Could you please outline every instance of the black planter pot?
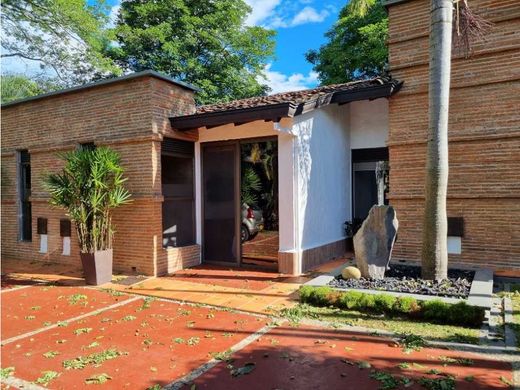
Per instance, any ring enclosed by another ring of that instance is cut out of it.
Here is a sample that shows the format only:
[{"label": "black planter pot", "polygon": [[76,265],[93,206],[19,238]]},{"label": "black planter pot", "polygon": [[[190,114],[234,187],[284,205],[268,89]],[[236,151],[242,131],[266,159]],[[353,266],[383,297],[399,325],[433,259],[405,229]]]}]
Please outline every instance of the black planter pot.
[{"label": "black planter pot", "polygon": [[85,279],[86,283],[90,285],[101,285],[110,282],[112,278],[112,274],[113,250],[111,249],[101,251],[97,251],[93,253],[80,253]]}]

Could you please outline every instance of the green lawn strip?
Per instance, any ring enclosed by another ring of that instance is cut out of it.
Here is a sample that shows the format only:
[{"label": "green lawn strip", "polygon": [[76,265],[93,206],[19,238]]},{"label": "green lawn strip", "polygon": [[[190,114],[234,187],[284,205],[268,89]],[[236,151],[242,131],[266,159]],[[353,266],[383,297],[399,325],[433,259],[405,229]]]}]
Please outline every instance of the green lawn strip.
[{"label": "green lawn strip", "polygon": [[364,313],[353,310],[342,310],[337,308],[327,307],[316,307],[305,304],[300,304],[292,308],[282,310],[280,314],[294,323],[304,318],[325,321],[339,325],[346,325],[385,330],[395,333],[402,334],[409,334],[423,337],[431,340],[457,342],[472,344],[479,344],[479,329],[450,325],[441,325],[408,318],[394,317],[386,317],[376,314]]},{"label": "green lawn strip", "polygon": [[519,291],[515,291],[511,296],[512,303],[513,309],[513,323],[508,324],[510,327],[514,332],[516,337],[517,347],[519,347],[520,349],[520,293]]},{"label": "green lawn strip", "polygon": [[510,284],[510,292],[502,291],[496,295],[502,298],[504,297],[508,297],[511,299],[513,311],[513,322],[508,324],[515,334],[516,338],[517,345],[520,349],[520,284]]}]

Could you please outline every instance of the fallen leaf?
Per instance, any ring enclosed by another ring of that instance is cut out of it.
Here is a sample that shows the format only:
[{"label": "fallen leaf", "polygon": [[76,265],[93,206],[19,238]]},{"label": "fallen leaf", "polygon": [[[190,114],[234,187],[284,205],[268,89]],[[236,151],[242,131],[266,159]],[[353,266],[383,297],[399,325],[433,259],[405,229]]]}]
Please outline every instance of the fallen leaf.
[{"label": "fallen leaf", "polygon": [[255,363],[251,362],[248,362],[242,367],[235,369],[234,368],[231,372],[231,374],[233,377],[237,377],[239,376],[248,374],[251,372],[255,369]]}]

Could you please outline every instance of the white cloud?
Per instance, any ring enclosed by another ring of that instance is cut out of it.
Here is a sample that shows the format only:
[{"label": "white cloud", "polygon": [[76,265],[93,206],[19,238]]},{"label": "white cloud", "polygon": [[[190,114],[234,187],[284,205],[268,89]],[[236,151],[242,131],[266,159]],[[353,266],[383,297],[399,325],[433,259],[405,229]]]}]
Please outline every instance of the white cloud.
[{"label": "white cloud", "polygon": [[271,70],[272,64],[267,64],[264,70],[264,78],[258,79],[262,83],[266,83],[271,89],[271,94],[283,92],[307,89],[315,87],[318,81],[318,75],[316,72],[312,71],[305,75],[301,73],[294,73],[290,75],[287,75],[280,72]]},{"label": "white cloud", "polygon": [[291,26],[295,26],[308,23],[318,23],[323,21],[329,14],[328,10],[323,10],[319,12],[312,7],[307,6],[302,9],[299,13],[295,15],[291,22]]},{"label": "white cloud", "polygon": [[252,26],[254,25],[258,25],[270,16],[278,5],[281,3],[281,0],[245,0],[248,5],[253,9],[251,13],[246,20],[246,25]]},{"label": "white cloud", "polygon": [[111,7],[109,15],[109,19],[108,26],[106,27],[112,28],[116,26],[120,9],[121,7],[121,1],[119,0]]},{"label": "white cloud", "polygon": [[301,0],[299,4],[294,2],[294,0],[246,0],[246,2],[253,10],[246,20],[246,25],[258,25],[270,28],[287,28],[309,23],[318,23],[323,21],[330,13],[329,7],[319,11],[309,5],[301,8],[302,4],[308,4],[313,0]]}]

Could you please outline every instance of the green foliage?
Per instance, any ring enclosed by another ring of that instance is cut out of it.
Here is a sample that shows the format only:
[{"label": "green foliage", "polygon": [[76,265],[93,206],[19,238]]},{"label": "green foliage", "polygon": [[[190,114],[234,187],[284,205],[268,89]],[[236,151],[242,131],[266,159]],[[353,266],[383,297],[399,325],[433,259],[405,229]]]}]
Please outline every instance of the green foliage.
[{"label": "green foliage", "polygon": [[25,98],[37,95],[43,92],[36,82],[31,80],[24,76],[20,75],[1,75],[1,104],[8,103],[8,102]]},{"label": "green foliage", "polygon": [[5,379],[14,374],[15,370],[15,368],[13,367],[8,367],[4,368],[1,368],[0,371],[0,377],[1,379]]},{"label": "green foliage", "polygon": [[375,309],[380,312],[382,313],[389,312],[387,313],[392,312],[397,301],[397,299],[395,296],[382,294],[379,294],[374,297],[375,305]]},{"label": "green foliage", "polygon": [[112,379],[112,377],[105,373],[100,374],[94,375],[93,375],[86,379],[85,378],[85,383],[88,384],[102,384],[107,382],[107,381]]},{"label": "green foliage", "polygon": [[241,202],[246,204],[250,206],[256,206],[258,201],[258,197],[257,193],[262,190],[262,186],[260,178],[254,169],[250,167],[243,170],[241,180]]},{"label": "green foliage", "polygon": [[322,287],[302,286],[299,291],[301,303],[302,302],[308,303],[319,306],[324,306],[333,305],[335,302],[335,295],[336,295],[332,289],[328,287]]},{"label": "green foliage", "polygon": [[370,378],[374,379],[380,382],[380,387],[378,387],[382,390],[388,390],[397,388],[400,384],[398,379],[392,375],[386,372],[382,371],[374,371],[370,374]]},{"label": "green foliage", "polygon": [[255,205],[262,209],[266,228],[268,230],[278,230],[278,201],[277,158],[278,154],[277,147],[277,143],[272,141],[247,143],[241,145],[242,177],[242,188],[241,186],[242,203],[246,203],[249,205]]},{"label": "green foliage", "polygon": [[[330,84],[347,82],[355,79],[375,77],[384,74],[388,61],[388,49],[386,43],[388,35],[388,18],[382,2],[378,0],[362,0],[361,3],[368,4],[363,12],[348,4],[340,11],[338,20],[326,34],[328,41],[317,50],[311,50],[306,53],[306,59],[314,66],[314,70],[319,73],[319,78],[322,84]],[[351,3],[360,3],[360,1],[355,1]]]},{"label": "green foliage", "polygon": [[195,85],[202,90],[197,96],[199,104],[230,100],[265,94],[268,88],[256,80],[262,73],[268,59],[272,57],[274,52],[274,31],[255,26],[245,26],[244,22],[251,9],[243,0],[206,1],[202,2],[186,0],[158,0],[154,1],[130,0],[122,0],[118,22],[113,32],[119,45],[108,48],[108,53],[122,68],[136,71],[151,69],[165,73],[175,78]]},{"label": "green foliage", "polygon": [[107,45],[110,38],[103,29],[108,20],[107,9],[103,1],[87,4],[86,0],[3,0],[1,13],[3,58],[16,57],[40,63],[42,67],[54,70],[58,79],[65,84],[75,84],[79,82],[84,82],[94,77],[96,73],[109,71],[113,73],[120,73],[112,61],[101,54],[102,49]]},{"label": "green foliage", "polygon": [[401,336],[400,343],[402,345],[404,353],[410,353],[413,351],[420,351],[426,344],[425,340],[420,336],[414,334],[408,333]]},{"label": "green foliage", "polygon": [[120,157],[116,152],[107,147],[101,147],[93,149],[79,148],[74,151],[67,152],[59,155],[66,164],[61,173],[48,175],[44,181],[51,197],[50,204],[65,209],[68,215],[75,224],[82,253],[92,253],[97,250],[103,250],[112,248],[114,229],[112,222],[112,210],[129,202],[130,194],[124,187],[126,180],[123,176],[123,169],[120,165]]},{"label": "green foliage", "polygon": [[355,291],[348,291],[348,292],[341,294],[338,300],[339,304],[339,307],[345,309],[357,309],[359,305],[358,304],[363,294],[363,293]]},{"label": "green foliage", "polygon": [[38,377],[34,383],[39,384],[46,386],[53,380],[60,376],[60,373],[53,371],[43,371],[41,376],[39,378]]},{"label": "green foliage", "polygon": [[299,291],[300,297],[300,302],[318,306],[334,306],[346,310],[355,310],[363,312],[382,313],[391,316],[395,315],[423,319],[430,322],[444,324],[451,324],[472,327],[480,326],[484,318],[484,309],[461,302],[454,304],[446,303],[437,299],[426,301],[419,301],[410,297],[396,297],[389,294],[371,294],[355,291],[340,292],[325,286],[320,287],[302,286]]},{"label": "green foliage", "polygon": [[416,312],[420,309],[418,304],[416,300],[414,298],[408,297],[401,297],[395,301],[394,307],[394,311],[398,313],[409,314],[415,312]]},{"label": "green foliage", "polygon": [[123,355],[128,354],[125,352],[121,352],[115,349],[109,349],[104,351],[96,353],[91,354],[87,356],[80,356],[73,359],[63,361],[62,365],[66,369],[83,369],[89,365],[97,366],[108,360],[111,360]]}]

